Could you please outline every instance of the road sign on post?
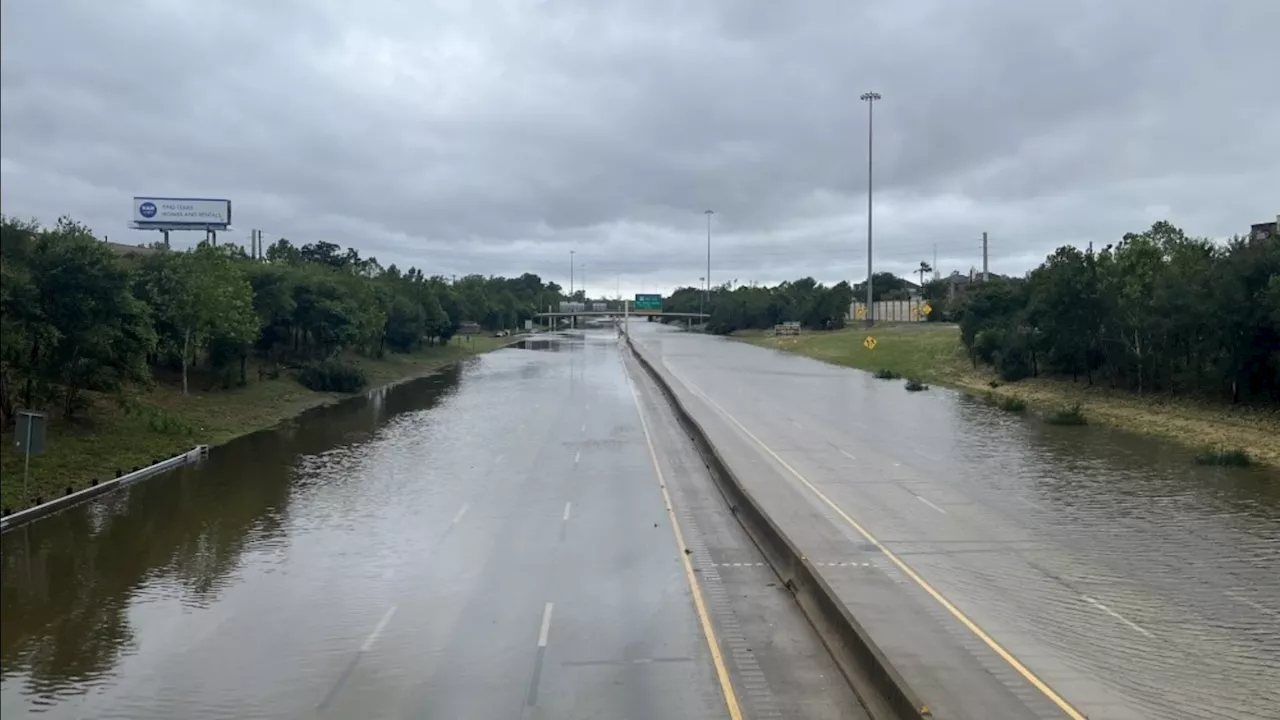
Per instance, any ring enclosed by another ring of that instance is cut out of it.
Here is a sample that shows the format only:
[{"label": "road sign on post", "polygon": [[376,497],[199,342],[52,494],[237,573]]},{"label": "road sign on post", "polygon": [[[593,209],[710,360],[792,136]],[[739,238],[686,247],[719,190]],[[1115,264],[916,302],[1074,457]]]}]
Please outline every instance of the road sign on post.
[{"label": "road sign on post", "polygon": [[43,455],[45,451],[47,418],[46,413],[34,411],[21,410],[17,412],[15,435],[15,443],[18,448],[23,450],[29,455]]},{"label": "road sign on post", "polygon": [[639,313],[642,312],[661,312],[662,308],[662,296],[657,294],[635,294],[634,310]]},{"label": "road sign on post", "polygon": [[31,455],[44,455],[47,420],[46,413],[26,410],[22,410],[17,413],[15,433],[15,445],[24,451],[23,496],[23,504],[27,503],[28,493],[28,485],[29,463]]}]

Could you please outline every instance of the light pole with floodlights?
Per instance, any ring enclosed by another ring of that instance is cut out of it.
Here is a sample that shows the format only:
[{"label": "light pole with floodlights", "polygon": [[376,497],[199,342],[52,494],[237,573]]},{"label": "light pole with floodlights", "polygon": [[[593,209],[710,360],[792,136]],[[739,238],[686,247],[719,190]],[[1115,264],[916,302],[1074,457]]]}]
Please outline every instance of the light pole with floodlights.
[{"label": "light pole with floodlights", "polygon": [[[711,221],[714,211],[709,209],[704,212],[707,219],[706,267],[703,299],[705,308],[709,309],[709,291],[711,279],[710,275],[711,253]],[[700,315],[704,313],[700,309]],[[705,321],[705,317],[699,319]]]},{"label": "light pole with floodlights", "polygon": [[872,213],[873,151],[873,111],[874,103],[881,99],[881,94],[874,92],[868,92],[861,95],[860,99],[868,103],[868,188],[867,211],[867,255],[868,261],[866,307],[866,326],[871,328],[874,324],[873,313],[872,264],[873,229]]}]

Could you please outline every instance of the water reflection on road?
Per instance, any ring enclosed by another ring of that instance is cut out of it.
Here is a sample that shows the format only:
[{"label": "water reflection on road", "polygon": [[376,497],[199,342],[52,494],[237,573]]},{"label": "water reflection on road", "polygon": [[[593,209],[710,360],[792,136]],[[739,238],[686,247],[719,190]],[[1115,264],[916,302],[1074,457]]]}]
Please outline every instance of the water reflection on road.
[{"label": "water reflection on road", "polygon": [[[51,708],[106,688],[118,692],[120,669],[184,619],[212,607],[247,576],[284,572],[299,537],[328,524],[351,525],[354,511],[382,502],[389,483],[343,485],[357,476],[321,471],[322,466],[337,470],[367,454],[369,445],[395,437],[395,423],[431,422],[431,410],[456,392],[465,372],[460,364],[431,377],[377,390],[358,398],[313,410],[275,430],[256,433],[217,449],[208,459],[4,535],[0,659],[3,676],[3,710]],[[207,614],[194,624],[210,635],[218,631],[221,618]]]}]

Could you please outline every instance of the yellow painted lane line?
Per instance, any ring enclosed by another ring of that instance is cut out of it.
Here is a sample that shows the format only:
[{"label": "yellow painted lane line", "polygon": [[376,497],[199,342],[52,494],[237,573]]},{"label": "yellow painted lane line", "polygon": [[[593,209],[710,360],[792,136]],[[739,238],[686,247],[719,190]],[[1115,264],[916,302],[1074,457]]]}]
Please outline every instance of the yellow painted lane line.
[{"label": "yellow painted lane line", "polygon": [[644,415],[638,394],[624,366],[623,372],[626,377],[636,406],[642,429],[657,478],[666,511],[669,518],[686,578],[691,590],[696,611],[712,660],[729,716],[731,720],[742,720],[743,716],[739,701],[733,688],[720,646],[688,554],[684,552],[686,545],[673,506]]},{"label": "yellow painted lane line", "polygon": [[1087,720],[1085,715],[1076,709],[1022,663],[1011,653],[998,643],[970,618],[932,586],[812,483],[802,475],[709,396],[667,366],[666,370],[682,384],[733,424],[836,513],[865,539],[879,550],[904,573],[1024,678],[1073,720]]}]

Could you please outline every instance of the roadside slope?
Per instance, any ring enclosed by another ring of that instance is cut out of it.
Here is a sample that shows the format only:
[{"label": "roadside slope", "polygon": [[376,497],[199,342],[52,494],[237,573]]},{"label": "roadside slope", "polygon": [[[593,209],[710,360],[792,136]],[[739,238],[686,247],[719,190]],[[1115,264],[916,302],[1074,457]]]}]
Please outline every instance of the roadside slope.
[{"label": "roadside slope", "polygon": [[[30,460],[30,497],[47,499],[62,495],[68,486],[74,491],[88,486],[92,480],[113,478],[117,469],[126,470],[186,451],[197,445],[217,446],[235,438],[279,424],[313,407],[340,400],[351,395],[308,390],[287,372],[274,379],[251,379],[246,386],[224,390],[199,391],[195,383],[185,396],[172,384],[158,384],[151,388],[126,391],[120,398],[90,393],[92,404],[85,419],[70,423],[55,419],[49,426],[46,454]],[[455,362],[510,344],[514,338],[474,337],[470,342],[461,341],[411,354],[389,354],[382,360],[353,356],[350,361],[365,371],[370,389],[436,372]],[[15,510],[25,506],[22,499],[23,455],[15,449],[12,431],[0,436],[0,505]]]},{"label": "roadside slope", "polygon": [[[735,340],[814,358],[828,363],[870,371],[886,369],[895,373],[993,398],[1017,398],[1040,411],[1050,411],[1079,403],[1089,421],[1167,439],[1193,448],[1244,449],[1256,462],[1280,468],[1280,423],[1280,410],[1269,412],[1256,408],[1239,407],[1165,395],[1144,396],[1068,380],[1040,377],[1005,384],[986,368],[974,368],[965,354],[955,325],[917,324],[807,333],[795,338],[777,338],[757,330],[733,334]],[[874,350],[865,349],[863,342],[870,335],[878,340]]]}]

